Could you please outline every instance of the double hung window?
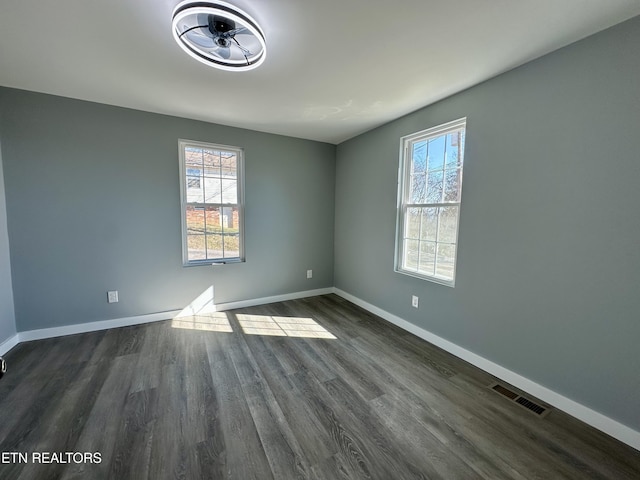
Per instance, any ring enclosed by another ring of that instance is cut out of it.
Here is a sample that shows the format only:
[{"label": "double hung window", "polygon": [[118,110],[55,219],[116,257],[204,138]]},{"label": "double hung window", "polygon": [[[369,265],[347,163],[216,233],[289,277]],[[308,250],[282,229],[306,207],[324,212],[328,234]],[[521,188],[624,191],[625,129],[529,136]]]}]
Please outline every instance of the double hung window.
[{"label": "double hung window", "polygon": [[179,140],[179,147],[182,205],[183,265],[194,265],[243,261],[243,152],[242,148],[191,141]]},{"label": "double hung window", "polygon": [[466,119],[456,121],[403,137],[401,141],[396,250],[395,271],[454,287],[455,281],[458,231],[460,210]]}]

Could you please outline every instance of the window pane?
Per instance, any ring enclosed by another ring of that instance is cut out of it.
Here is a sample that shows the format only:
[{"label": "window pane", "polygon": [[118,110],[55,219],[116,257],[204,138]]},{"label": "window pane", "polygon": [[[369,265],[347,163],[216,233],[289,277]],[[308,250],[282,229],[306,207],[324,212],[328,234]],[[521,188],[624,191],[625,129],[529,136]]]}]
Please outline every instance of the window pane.
[{"label": "window pane", "polygon": [[411,169],[411,173],[424,173],[426,170],[427,146],[427,141],[422,141],[413,144],[412,162]]},{"label": "window pane", "polygon": [[222,192],[221,193],[222,203],[237,203],[237,183],[236,179],[232,179],[222,178],[221,183]]},{"label": "window pane", "polygon": [[428,169],[431,170],[442,169],[444,164],[445,144],[445,136],[443,135],[429,140],[428,145]]},{"label": "window pane", "polygon": [[431,170],[428,174],[427,183],[427,188],[426,203],[438,203],[442,202],[444,171],[431,172]]},{"label": "window pane", "polygon": [[410,240],[405,239],[404,244],[404,255],[403,268],[410,270],[417,270],[418,264],[418,258],[419,242],[416,240]]},{"label": "window pane", "polygon": [[422,211],[421,236],[420,239],[423,240],[436,241],[438,218],[438,208],[423,208]]},{"label": "window pane", "polygon": [[206,234],[212,234],[221,233],[220,211],[220,207],[216,207],[206,206]]},{"label": "window pane", "polygon": [[237,174],[237,158],[235,153],[229,152],[225,152],[225,156],[224,154],[221,161],[221,175],[224,177],[236,178]]},{"label": "window pane", "polygon": [[223,257],[223,236],[221,232],[216,234],[208,234],[206,242],[207,250],[207,259],[218,259]]},{"label": "window pane", "polygon": [[408,208],[406,215],[406,222],[405,237],[407,238],[416,239],[420,238],[420,208]]},{"label": "window pane", "polygon": [[426,199],[426,193],[425,174],[416,174],[411,176],[411,181],[410,202],[416,204],[425,203]]},{"label": "window pane", "polygon": [[444,202],[459,202],[460,198],[460,180],[461,170],[457,169],[453,170],[445,170],[445,185]]},{"label": "window pane", "polygon": [[204,196],[203,198],[202,179],[199,177],[192,177],[188,176],[190,177],[186,177],[186,199],[187,203],[203,203]]},{"label": "window pane", "polygon": [[221,203],[221,181],[219,177],[204,177],[204,203]]},{"label": "window pane", "polygon": [[224,258],[235,258],[239,257],[239,234],[225,234],[224,241]]},{"label": "window pane", "polygon": [[220,176],[220,153],[221,152],[209,149],[205,149],[203,152],[203,158],[205,173],[205,175],[210,176]]},{"label": "window pane", "polygon": [[221,208],[222,214],[221,220],[221,224],[224,228],[225,232],[230,233],[239,233],[239,210],[238,206],[226,206]]},{"label": "window pane", "polygon": [[186,179],[187,188],[190,190],[195,189],[201,189],[201,177],[197,176],[187,176]]},{"label": "window pane", "polygon": [[453,245],[446,245],[438,244],[437,249],[436,276],[437,275],[449,280],[453,280],[453,275],[455,255],[455,251],[456,247]]},{"label": "window pane", "polygon": [[462,166],[462,159],[460,155],[463,132],[461,131],[457,131],[447,135],[446,162],[446,166],[449,168],[454,167],[458,167]]},{"label": "window pane", "polygon": [[420,247],[419,272],[430,275],[434,275],[435,266],[435,262],[436,246],[435,242],[421,242]]},{"label": "window pane", "polygon": [[205,235],[188,235],[187,237],[188,261],[198,260],[202,260],[206,258],[205,243]]},{"label": "window pane", "polygon": [[193,206],[187,206],[186,211],[186,222],[187,232],[189,235],[194,234],[203,234],[205,225],[204,214],[205,213],[203,209],[194,208]]},{"label": "window pane", "polygon": [[185,163],[187,169],[192,168],[196,168],[201,169],[203,160],[202,159],[202,149],[194,147],[185,147]]},{"label": "window pane", "polygon": [[437,242],[455,243],[456,239],[458,208],[457,206],[450,207],[440,207],[440,215]]}]

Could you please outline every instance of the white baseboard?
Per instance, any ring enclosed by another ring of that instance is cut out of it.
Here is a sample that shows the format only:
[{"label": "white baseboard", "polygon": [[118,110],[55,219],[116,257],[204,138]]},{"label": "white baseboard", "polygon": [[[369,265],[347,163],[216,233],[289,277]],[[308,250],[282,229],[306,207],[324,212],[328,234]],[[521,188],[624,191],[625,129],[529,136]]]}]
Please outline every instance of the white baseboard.
[{"label": "white baseboard", "polygon": [[640,451],[640,432],[587,407],[531,380],[449,341],[352,295],[334,287],[334,293],[401,328],[429,342],[487,372],[561,410],[595,428],[602,431],[636,449]]},{"label": "white baseboard", "polygon": [[91,322],[80,324],[49,328],[32,330],[18,333],[19,341],[22,342],[56,337],[97,331],[128,326],[136,325],[158,321],[171,319],[181,311],[178,310],[150,314],[107,320]]},{"label": "white baseboard", "polygon": [[[182,310],[174,310],[143,315],[64,326],[33,330],[21,332],[0,345],[0,356],[6,346],[5,353],[21,342],[29,341],[90,332],[135,325],[171,319],[179,314]],[[303,291],[280,295],[225,303],[215,304],[215,311],[222,311],[296,299],[328,294],[333,293],[334,288],[327,288]]]},{"label": "white baseboard", "polygon": [[0,356],[4,355],[10,350],[20,343],[19,334],[15,334],[0,344]]},{"label": "white baseboard", "polygon": [[291,300],[329,294],[335,292],[333,287],[303,291],[280,295],[232,302],[217,304],[215,306],[215,311],[222,311],[240,308],[243,308],[260,305]]}]

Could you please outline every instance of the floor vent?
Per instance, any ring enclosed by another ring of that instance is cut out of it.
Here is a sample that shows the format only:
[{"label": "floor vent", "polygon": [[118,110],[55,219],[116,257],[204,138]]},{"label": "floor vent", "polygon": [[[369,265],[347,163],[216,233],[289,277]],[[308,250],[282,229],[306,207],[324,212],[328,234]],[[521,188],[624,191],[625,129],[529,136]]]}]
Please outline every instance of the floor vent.
[{"label": "floor vent", "polygon": [[514,401],[519,404],[528,409],[532,411],[538,415],[542,415],[547,409],[523,397],[519,397]]},{"label": "floor vent", "polygon": [[488,387],[512,401],[541,417],[543,417],[551,411],[548,407],[544,407],[522,396],[498,383],[494,383]]},{"label": "floor vent", "polygon": [[499,384],[495,384],[492,388],[492,389],[501,394],[507,397],[512,400],[513,400],[518,397],[518,394],[506,388]]}]

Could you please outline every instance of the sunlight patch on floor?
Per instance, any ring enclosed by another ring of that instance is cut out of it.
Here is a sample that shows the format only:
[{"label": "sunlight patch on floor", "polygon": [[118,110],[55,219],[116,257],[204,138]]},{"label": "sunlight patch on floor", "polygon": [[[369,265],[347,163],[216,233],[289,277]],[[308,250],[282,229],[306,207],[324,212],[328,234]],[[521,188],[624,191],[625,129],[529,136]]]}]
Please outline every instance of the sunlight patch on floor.
[{"label": "sunlight patch on floor", "polygon": [[229,333],[234,332],[225,313],[221,312],[215,312],[207,314],[186,316],[182,317],[176,317],[172,320],[171,325],[174,328],[207,331]]},{"label": "sunlight patch on floor", "polygon": [[174,328],[229,333],[234,332],[226,314],[222,312],[216,312],[216,308],[214,302],[214,292],[213,285],[204,291],[188,305],[172,320],[171,325]]},{"label": "sunlight patch on floor", "polygon": [[237,319],[245,334],[252,335],[281,336],[308,338],[315,338],[336,339],[336,337],[311,318],[307,317],[288,317],[261,315],[237,314]]}]

